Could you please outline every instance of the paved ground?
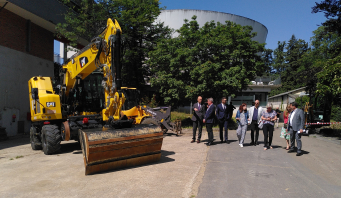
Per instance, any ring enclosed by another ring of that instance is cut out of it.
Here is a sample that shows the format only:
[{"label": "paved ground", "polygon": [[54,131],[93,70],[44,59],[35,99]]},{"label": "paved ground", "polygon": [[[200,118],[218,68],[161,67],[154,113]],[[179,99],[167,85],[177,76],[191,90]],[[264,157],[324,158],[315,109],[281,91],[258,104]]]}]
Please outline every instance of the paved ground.
[{"label": "paved ground", "polygon": [[[84,165],[79,145],[75,142],[71,141],[62,145],[62,154],[47,156],[40,151],[32,151],[26,137],[0,142],[0,197],[175,197],[287,197],[341,197],[341,146],[338,141],[328,141],[328,139],[314,136],[303,137],[304,156],[297,157],[293,154],[289,154],[282,148],[285,144],[284,140],[279,137],[279,129],[274,134],[273,150],[263,151],[262,140],[257,147],[245,144],[245,148],[239,148],[237,141],[230,144],[217,144],[208,148],[203,144],[189,143],[191,139],[190,130],[185,130],[186,134],[179,137],[172,135],[164,137],[161,162],[144,166],[126,169],[88,176],[84,176]],[[229,131],[230,140],[236,140],[235,131]],[[246,143],[250,143],[250,135],[248,130]],[[204,129],[203,141],[207,138],[206,130]],[[215,128],[215,138],[219,138]],[[260,141],[264,137],[260,135]]]},{"label": "paved ground", "polygon": [[[202,165],[206,158],[207,148],[204,144],[189,144],[189,137],[178,137],[174,136],[166,136],[163,143],[161,159],[159,163],[127,169],[86,176],[84,174],[84,167],[82,154],[79,146],[77,142],[72,141],[62,145],[62,153],[57,155],[52,155],[46,156],[40,151],[34,151],[30,148],[29,139],[25,138],[14,139],[6,141],[0,143],[0,197],[189,197],[196,177]],[[23,157],[15,159],[18,155]]]},{"label": "paved ground", "polygon": [[[280,133],[278,128],[274,133],[273,149],[265,151],[263,149],[263,136],[261,132],[260,137],[260,145],[256,146],[249,146],[250,140],[250,131],[248,131],[244,147],[240,148],[237,142],[234,142],[229,145],[225,144],[218,144],[210,147],[207,158],[206,167],[203,179],[199,189],[198,197],[341,197],[341,145],[338,143],[326,141],[313,135],[309,136],[304,136],[302,140],[303,144],[304,155],[298,157],[293,153],[288,153],[284,148],[286,145],[285,140],[279,137]],[[230,139],[235,140],[237,139],[234,131],[229,134]]]}]

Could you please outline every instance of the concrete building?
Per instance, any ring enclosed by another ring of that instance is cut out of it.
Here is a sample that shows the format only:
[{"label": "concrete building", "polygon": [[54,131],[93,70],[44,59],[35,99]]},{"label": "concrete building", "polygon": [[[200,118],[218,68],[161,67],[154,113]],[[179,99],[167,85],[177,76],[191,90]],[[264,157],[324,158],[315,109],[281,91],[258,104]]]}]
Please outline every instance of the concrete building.
[{"label": "concrete building", "polygon": [[256,79],[250,83],[252,83],[252,84],[248,86],[247,90],[244,90],[237,94],[236,93],[236,97],[233,98],[229,97],[229,102],[231,101],[235,106],[239,106],[243,103],[245,103],[250,107],[255,100],[259,100],[260,102],[260,106],[264,107],[267,105],[268,101],[268,96],[271,91],[281,86],[281,82],[280,78],[274,79],[270,77],[256,77]]},{"label": "concrete building", "polygon": [[[0,86],[0,127],[5,127],[8,135],[11,136],[20,133],[29,132],[30,126],[28,81],[31,77],[40,75],[53,77],[54,65],[54,39],[59,39],[54,36],[56,24],[64,22],[64,14],[69,9],[58,0],[36,0],[32,1],[24,0],[0,0],[0,29],[1,33],[0,38],[0,77],[1,81]],[[86,41],[82,40],[80,44],[87,45]]]},{"label": "concrete building", "polygon": [[279,107],[280,109],[285,110],[287,106],[287,104],[291,104],[290,103],[295,101],[296,98],[308,95],[305,91],[305,88],[307,87],[303,87],[296,89],[280,94],[273,96],[268,98],[268,103],[273,105],[274,109],[275,108]]}]

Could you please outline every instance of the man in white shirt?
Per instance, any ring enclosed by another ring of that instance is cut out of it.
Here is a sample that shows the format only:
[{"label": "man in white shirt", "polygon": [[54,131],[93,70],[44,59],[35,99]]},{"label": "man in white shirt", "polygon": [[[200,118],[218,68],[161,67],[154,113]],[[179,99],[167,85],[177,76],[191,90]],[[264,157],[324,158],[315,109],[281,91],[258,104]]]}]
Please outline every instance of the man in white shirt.
[{"label": "man in white shirt", "polygon": [[288,122],[288,126],[287,131],[291,132],[290,133],[290,138],[291,144],[289,152],[288,150],[289,153],[294,152],[295,143],[295,139],[296,139],[297,145],[297,152],[296,156],[298,156],[302,155],[301,150],[302,146],[301,135],[302,135],[305,121],[305,118],[303,110],[297,108],[298,106],[299,105],[295,102],[291,102],[293,103],[290,103],[290,107],[292,110],[292,112],[289,117]]}]

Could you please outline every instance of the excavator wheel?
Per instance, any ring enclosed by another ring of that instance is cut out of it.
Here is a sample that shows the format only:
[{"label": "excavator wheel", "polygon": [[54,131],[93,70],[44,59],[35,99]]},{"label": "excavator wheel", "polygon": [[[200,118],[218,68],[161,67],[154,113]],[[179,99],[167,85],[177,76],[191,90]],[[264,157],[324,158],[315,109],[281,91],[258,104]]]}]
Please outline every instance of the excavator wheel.
[{"label": "excavator wheel", "polygon": [[42,144],[40,139],[39,136],[35,135],[37,134],[37,129],[35,127],[31,126],[30,131],[30,140],[31,146],[33,150],[41,150],[42,148]]},{"label": "excavator wheel", "polygon": [[44,154],[49,155],[59,152],[59,151],[61,147],[60,145],[61,139],[60,131],[56,125],[46,125],[42,127],[42,145],[44,153]]}]

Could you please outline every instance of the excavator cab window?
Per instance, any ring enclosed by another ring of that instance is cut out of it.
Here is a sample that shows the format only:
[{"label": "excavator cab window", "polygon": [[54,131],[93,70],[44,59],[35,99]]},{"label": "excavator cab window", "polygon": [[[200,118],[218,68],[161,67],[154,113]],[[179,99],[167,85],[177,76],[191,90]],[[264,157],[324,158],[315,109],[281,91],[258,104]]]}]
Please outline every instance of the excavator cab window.
[{"label": "excavator cab window", "polygon": [[31,89],[32,99],[35,100],[39,99],[38,94],[38,88],[33,88]]}]

